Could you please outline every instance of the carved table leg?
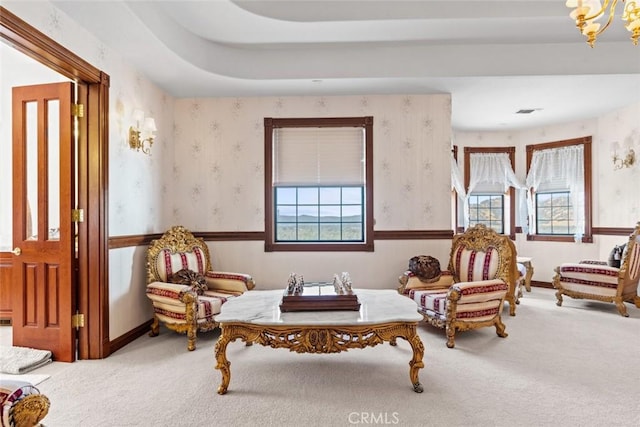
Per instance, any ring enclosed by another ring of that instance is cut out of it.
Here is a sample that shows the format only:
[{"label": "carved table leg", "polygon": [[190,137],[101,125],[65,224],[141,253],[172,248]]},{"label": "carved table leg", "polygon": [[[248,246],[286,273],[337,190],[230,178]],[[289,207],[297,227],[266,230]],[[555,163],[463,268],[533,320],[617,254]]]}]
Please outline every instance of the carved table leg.
[{"label": "carved table leg", "polygon": [[413,359],[409,362],[410,368],[410,379],[412,383],[414,391],[418,393],[422,393],[424,389],[419,380],[418,370],[424,367],[423,359],[424,351],[424,347],[422,342],[416,332],[415,327],[412,327],[407,337],[407,340],[411,346],[413,351]]},{"label": "carved table leg", "polygon": [[215,355],[217,363],[215,368],[221,371],[222,379],[221,383],[218,389],[218,394],[226,394],[230,381],[230,363],[226,357],[226,350],[227,346],[230,341],[228,337],[226,336],[224,327],[222,327],[221,333],[216,343],[215,348]]},{"label": "carved table leg", "polygon": [[526,290],[527,292],[531,292],[531,282],[534,271],[534,269],[531,263],[531,261],[527,261],[529,262],[524,263],[526,268],[525,284]]}]

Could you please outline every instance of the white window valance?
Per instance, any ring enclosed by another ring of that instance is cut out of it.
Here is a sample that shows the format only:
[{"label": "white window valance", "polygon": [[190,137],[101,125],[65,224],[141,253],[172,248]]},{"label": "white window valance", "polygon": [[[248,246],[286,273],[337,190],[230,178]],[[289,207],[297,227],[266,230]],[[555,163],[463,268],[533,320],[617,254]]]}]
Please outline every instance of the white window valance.
[{"label": "white window valance", "polygon": [[504,193],[511,187],[518,188],[520,196],[520,211],[526,221],[526,196],[525,192],[526,188],[522,182],[518,179],[513,170],[508,154],[503,152],[498,153],[472,153],[470,157],[470,169],[469,186],[464,201],[464,216],[465,228],[469,227],[469,197],[475,191],[480,191]]}]

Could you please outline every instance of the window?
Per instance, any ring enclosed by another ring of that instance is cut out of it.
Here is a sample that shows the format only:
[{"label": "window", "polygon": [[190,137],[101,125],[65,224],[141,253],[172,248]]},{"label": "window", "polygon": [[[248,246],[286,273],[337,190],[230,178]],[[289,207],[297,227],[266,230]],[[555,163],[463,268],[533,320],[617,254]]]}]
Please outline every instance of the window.
[{"label": "window", "polygon": [[535,198],[536,214],[535,212],[537,234],[542,235],[573,235],[575,232],[575,224],[572,219],[572,208],[570,196],[570,192],[566,191],[560,191],[556,192],[539,192],[535,194]]},{"label": "window", "polygon": [[471,226],[478,224],[483,224],[500,234],[504,234],[504,195],[500,194],[471,194],[469,198],[469,222]]},{"label": "window", "polygon": [[280,186],[275,188],[275,242],[294,242],[299,241],[322,242],[362,242],[364,238],[363,220],[364,216],[364,187],[334,186],[329,187],[307,186]]},{"label": "window", "polygon": [[528,240],[554,241],[573,241],[592,242],[591,215],[591,137],[579,138],[527,146],[527,186],[531,191],[530,203],[533,209],[529,213],[529,227]]},{"label": "window", "polygon": [[291,118],[285,119],[265,118],[265,251],[373,251],[373,117],[354,117],[350,118]]},{"label": "window", "polygon": [[522,186],[517,180],[513,171],[515,159],[515,147],[465,147],[464,151],[465,185],[467,191],[465,207],[469,211],[464,213],[468,218],[466,227],[481,223],[501,234],[506,234],[515,240],[515,186]]}]

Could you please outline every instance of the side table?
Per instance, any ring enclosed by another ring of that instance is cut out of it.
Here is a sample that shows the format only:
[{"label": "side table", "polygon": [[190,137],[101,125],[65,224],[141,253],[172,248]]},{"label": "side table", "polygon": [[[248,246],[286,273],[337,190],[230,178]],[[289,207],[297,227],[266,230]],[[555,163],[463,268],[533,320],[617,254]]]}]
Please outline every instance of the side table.
[{"label": "side table", "polygon": [[532,264],[532,257],[522,257],[518,256],[517,259],[517,263],[520,263],[524,265],[526,269],[525,282],[525,287],[527,292],[531,292],[531,279],[533,275],[534,271]]}]

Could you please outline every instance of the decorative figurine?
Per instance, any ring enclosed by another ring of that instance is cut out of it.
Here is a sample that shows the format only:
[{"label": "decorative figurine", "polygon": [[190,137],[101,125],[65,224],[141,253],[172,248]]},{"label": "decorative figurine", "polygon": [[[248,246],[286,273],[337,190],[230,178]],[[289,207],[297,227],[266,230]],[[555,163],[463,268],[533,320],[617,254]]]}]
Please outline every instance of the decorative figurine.
[{"label": "decorative figurine", "polygon": [[334,274],[333,281],[334,290],[336,293],[336,294],[340,295],[344,293],[344,289],[343,284],[337,274]]},{"label": "decorative figurine", "polygon": [[341,279],[341,281],[344,287],[344,291],[349,295],[353,294],[352,287],[352,282],[350,276],[348,272],[342,272]]},{"label": "decorative figurine", "polygon": [[302,294],[304,289],[304,279],[302,275],[296,275],[296,277],[294,291],[295,294]]},{"label": "decorative figurine", "polygon": [[288,279],[287,290],[287,294],[291,295],[295,292],[296,286],[296,274],[294,273],[290,273],[290,275]]}]

